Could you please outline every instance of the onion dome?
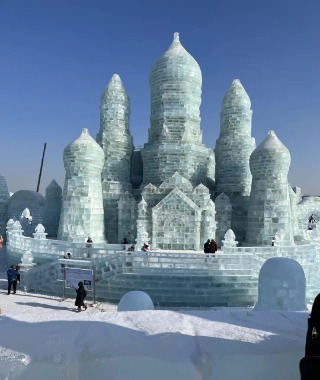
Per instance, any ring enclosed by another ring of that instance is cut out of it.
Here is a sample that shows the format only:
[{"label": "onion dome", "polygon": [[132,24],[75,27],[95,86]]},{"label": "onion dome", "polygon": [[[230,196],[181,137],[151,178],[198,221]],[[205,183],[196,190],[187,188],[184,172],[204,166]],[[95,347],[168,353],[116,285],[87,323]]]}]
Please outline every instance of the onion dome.
[{"label": "onion dome", "polygon": [[150,77],[150,85],[156,84],[157,81],[167,79],[171,81],[171,79],[179,76],[181,81],[184,76],[189,79],[191,78],[196,81],[202,82],[202,77],[200,68],[198,64],[194,58],[187,52],[180,42],[179,37],[179,33],[174,33],[174,38],[172,43],[168,49],[154,64],[151,70]]},{"label": "onion dome", "polygon": [[231,108],[233,109],[237,108],[241,108],[250,109],[251,105],[251,102],[249,97],[247,93],[241,83],[239,79],[234,79],[228,91],[224,97],[222,104],[222,110],[227,110]]},{"label": "onion dome", "polygon": [[101,173],[104,163],[104,153],[102,149],[96,141],[90,136],[87,128],[83,128],[80,136],[75,140],[68,145],[64,150],[63,158],[66,171],[66,174],[76,175],[80,175],[84,174],[88,175],[93,174],[95,175],[98,171]]},{"label": "onion dome", "polygon": [[288,174],[289,169],[291,161],[291,157],[289,151],[280,140],[279,140],[274,131],[269,131],[266,138],[263,141],[252,153],[250,157],[250,169],[253,176],[268,176],[272,175],[277,177]]}]

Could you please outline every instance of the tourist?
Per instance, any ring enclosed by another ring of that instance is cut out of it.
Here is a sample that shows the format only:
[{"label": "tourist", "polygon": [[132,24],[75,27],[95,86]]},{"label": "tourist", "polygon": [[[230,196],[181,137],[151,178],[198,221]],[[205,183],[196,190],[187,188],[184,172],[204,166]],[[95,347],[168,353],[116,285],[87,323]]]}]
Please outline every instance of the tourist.
[{"label": "tourist", "polygon": [[64,257],[64,259],[71,259],[71,253],[69,252],[68,251]]},{"label": "tourist", "polygon": [[308,380],[319,379],[320,363],[320,294],[318,294],[315,299],[312,308],[310,316],[308,320],[308,325],[306,337],[305,352],[305,356],[300,362],[300,372],[302,380]]},{"label": "tourist", "polygon": [[210,239],[208,239],[206,243],[204,245],[204,253],[209,253],[210,251]]},{"label": "tourist", "polygon": [[125,237],[123,240],[122,244],[129,244],[129,242],[127,238]]},{"label": "tourist", "polygon": [[274,246],[275,242],[275,237],[273,237],[272,240],[271,246]]},{"label": "tourist", "polygon": [[11,291],[11,287],[13,287],[13,293],[16,294],[16,290],[18,278],[17,275],[17,271],[15,270],[13,265],[11,265],[7,272],[8,286],[8,292],[7,294],[9,295]]},{"label": "tourist", "polygon": [[128,249],[128,251],[135,251],[135,245],[131,245]]},{"label": "tourist", "polygon": [[144,243],[144,244],[141,249],[141,250],[146,252],[149,251],[150,251],[149,245],[146,243]]},{"label": "tourist", "polygon": [[318,294],[315,299],[312,308],[311,313],[308,319],[308,327],[306,339],[305,352],[305,356],[320,356],[320,294]]},{"label": "tourist", "polygon": [[77,312],[81,312],[81,308],[82,306],[85,310],[87,309],[87,305],[84,303],[84,299],[86,298],[87,293],[85,289],[84,290],[84,285],[82,281],[81,280],[78,284],[78,288],[75,288],[75,290],[77,294],[75,302],[75,306],[77,306],[78,307]]},{"label": "tourist", "polygon": [[213,239],[211,239],[210,244],[210,251],[208,252],[213,253],[215,253],[218,249],[218,247],[216,241]]},{"label": "tourist", "polygon": [[0,250],[3,246],[4,240],[1,234],[0,236]]},{"label": "tourist", "polygon": [[87,241],[85,242],[87,243],[91,243],[92,245],[93,242],[91,238],[92,237],[88,237]]}]

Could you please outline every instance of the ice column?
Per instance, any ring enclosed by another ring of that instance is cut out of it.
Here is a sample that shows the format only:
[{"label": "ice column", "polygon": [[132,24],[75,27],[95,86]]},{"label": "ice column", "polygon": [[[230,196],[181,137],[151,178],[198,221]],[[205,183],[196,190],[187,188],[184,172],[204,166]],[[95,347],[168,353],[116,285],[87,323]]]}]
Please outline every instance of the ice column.
[{"label": "ice column", "polygon": [[56,237],[58,232],[61,208],[62,198],[62,189],[54,179],[53,179],[46,189],[46,205],[44,215],[44,224],[46,227],[47,233],[49,237]]},{"label": "ice column", "polygon": [[63,157],[66,174],[63,195],[63,200],[59,228],[58,239],[74,242],[77,242],[77,233],[81,230],[84,234],[84,243],[86,237],[90,236],[95,244],[105,240],[104,233],[104,218],[101,179],[101,174],[104,163],[104,154],[102,149],[89,134],[88,129],[83,129],[80,137],[75,140],[65,148]]},{"label": "ice column", "polygon": [[249,205],[247,237],[247,243],[251,245],[271,245],[272,239],[279,229],[283,230],[284,236],[284,244],[293,244],[293,234],[291,220],[291,210],[288,181],[287,179],[291,158],[288,150],[281,142],[273,131],[270,131],[265,139],[252,153],[250,159],[250,167],[252,175],[252,186]]},{"label": "ice column", "polygon": [[10,196],[9,193],[7,185],[6,178],[2,175],[0,175],[0,235],[2,235],[4,239],[6,235],[6,225],[7,217],[8,201]]},{"label": "ice column", "polygon": [[212,161],[214,157],[202,143],[202,133],[200,129],[200,113],[202,77],[200,67],[193,57],[182,46],[179,39],[179,34],[175,32],[173,42],[165,53],[156,61],[151,70],[149,79],[151,91],[151,111],[148,143],[142,148],[143,170],[143,185],[151,183],[157,186],[176,172],[188,179],[194,186],[201,183],[206,184],[208,174],[214,177]]},{"label": "ice column", "polygon": [[251,135],[251,121],[252,117],[251,102],[249,97],[239,80],[235,79],[224,98],[222,104],[222,109],[220,115],[220,134],[217,140],[215,149],[216,163],[216,193],[225,193],[229,197],[233,207],[232,222],[232,228],[239,242],[245,241],[247,213],[252,178],[249,166],[249,159],[251,154],[255,147],[255,140]]},{"label": "ice column", "polygon": [[130,102],[128,95],[119,75],[114,74],[101,96],[100,117],[100,129],[97,135],[97,141],[104,151],[105,157],[105,161],[102,176],[102,185],[105,217],[106,235],[109,243],[114,243],[118,242],[118,203],[121,194],[123,194],[127,191],[131,192],[130,173],[133,148],[132,137],[129,130]]}]

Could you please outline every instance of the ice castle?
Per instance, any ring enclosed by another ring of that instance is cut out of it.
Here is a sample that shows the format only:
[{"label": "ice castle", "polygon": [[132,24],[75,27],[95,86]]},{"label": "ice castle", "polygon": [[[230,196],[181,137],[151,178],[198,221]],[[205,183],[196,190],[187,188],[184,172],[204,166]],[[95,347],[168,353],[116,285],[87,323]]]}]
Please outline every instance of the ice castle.
[{"label": "ice castle", "polygon": [[[18,257],[26,249],[32,251],[37,262],[44,263],[55,253],[60,258],[65,250],[73,251],[76,257],[85,257],[85,241],[89,235],[94,243],[91,250],[91,259],[99,258],[102,284],[111,271],[123,275],[127,269],[134,273],[133,265],[124,265],[135,261],[145,276],[154,275],[151,256],[155,262],[166,253],[176,252],[176,261],[172,259],[166,270],[182,268],[180,275],[190,275],[187,269],[198,268],[200,272],[193,271],[192,275],[212,276],[212,270],[227,270],[226,261],[221,267],[218,257],[212,264],[202,256],[188,255],[182,251],[200,251],[207,239],[215,238],[225,254],[223,261],[231,255],[228,261],[232,268],[258,270],[268,255],[298,256],[299,261],[312,244],[313,257],[318,257],[317,244],[319,239],[316,224],[320,211],[320,197],[303,197],[300,188],[292,188],[287,181],[291,158],[288,150],[272,130],[258,146],[251,134],[252,124],[251,101],[240,80],[235,79],[223,99],[220,116],[220,133],[214,149],[206,147],[202,140],[200,111],[202,87],[202,77],[199,65],[180,43],[179,34],[175,32],[172,44],[152,66],[149,78],[151,94],[151,109],[148,141],[140,150],[134,147],[129,125],[130,117],[130,99],[119,76],[114,74],[102,94],[100,108],[100,127],[95,141],[86,129],[65,148],[63,157],[66,174],[63,191],[54,179],[47,188],[45,198],[36,192],[21,190],[9,198],[5,177],[0,177],[0,213],[2,234],[8,229],[8,250],[12,257]],[[124,241],[139,248],[147,241],[152,249],[149,258],[136,256],[127,261],[127,254],[119,244]],[[263,257],[261,262],[252,264],[250,254]],[[314,285],[312,274],[308,274],[310,290]],[[143,288],[141,281],[130,289]],[[122,265],[116,254],[122,250]],[[114,264],[104,261],[107,256]],[[34,226],[41,227],[34,234]],[[237,262],[235,252],[241,256]],[[125,277],[123,284],[129,283]],[[30,238],[22,243],[24,237]]]}]

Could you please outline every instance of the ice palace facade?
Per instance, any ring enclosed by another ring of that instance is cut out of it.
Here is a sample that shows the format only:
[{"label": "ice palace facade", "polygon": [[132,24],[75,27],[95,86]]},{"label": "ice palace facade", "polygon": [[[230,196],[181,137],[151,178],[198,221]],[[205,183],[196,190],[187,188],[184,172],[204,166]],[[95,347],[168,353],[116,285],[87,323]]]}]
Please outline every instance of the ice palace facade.
[{"label": "ice palace facade", "polygon": [[[82,259],[68,261],[68,265],[90,267],[95,269],[97,298],[116,301],[128,290],[145,290],[155,302],[160,304],[211,305],[252,305],[257,302],[259,270],[269,257],[280,256],[294,258],[302,266],[307,280],[307,296],[313,298],[319,287],[315,264],[320,263],[320,237],[315,224],[320,215],[320,197],[303,197],[300,188],[292,188],[288,182],[291,154],[272,130],[258,147],[251,134],[252,114],[250,98],[238,79],[234,80],[223,99],[220,116],[220,133],[214,150],[203,145],[200,114],[202,77],[199,65],[180,43],[179,34],[175,32],[173,41],[168,49],[155,63],[150,71],[151,112],[147,143],[140,149],[135,149],[129,127],[130,100],[120,77],[115,73],[101,96],[100,115],[100,128],[95,140],[86,129],[65,148],[63,157],[66,174],[63,191],[54,179],[47,188],[45,197],[36,192],[21,190],[9,197],[6,179],[0,176],[0,215],[3,235],[7,231],[7,246],[10,257],[17,261],[25,254],[25,264],[31,264],[30,253],[36,265],[24,273],[29,288],[48,288],[47,292],[61,292],[59,283],[61,261],[66,251],[72,252],[73,259]],[[209,258],[199,252],[208,238],[215,238],[223,253]],[[151,247],[151,252],[145,253],[138,250],[147,241]],[[125,250],[132,244],[136,244],[137,251],[132,254]],[[88,236],[92,238],[93,244],[84,244]],[[120,244],[126,239],[129,245]]]}]

